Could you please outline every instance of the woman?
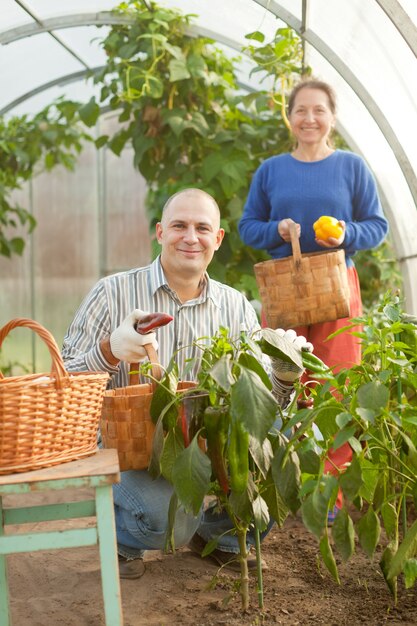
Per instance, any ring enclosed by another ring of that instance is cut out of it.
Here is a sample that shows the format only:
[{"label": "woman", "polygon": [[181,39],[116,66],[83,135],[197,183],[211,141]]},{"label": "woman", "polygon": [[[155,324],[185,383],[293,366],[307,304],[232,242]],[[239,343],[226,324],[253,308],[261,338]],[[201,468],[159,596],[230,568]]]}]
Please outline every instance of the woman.
[{"label": "woman", "polygon": [[[350,152],[334,149],[330,139],[336,116],[336,99],[334,91],[327,83],[311,78],[297,84],[290,95],[288,103],[288,117],[295,144],[293,152],[271,157],[263,162],[253,177],[243,215],[239,224],[240,235],[246,245],[265,250],[274,258],[283,258],[292,255],[288,224],[296,222],[302,253],[309,253],[329,249],[341,248],[345,250],[350,294],[350,313],[352,318],[362,314],[362,304],[358,277],[352,258],[356,251],[376,247],[382,242],[388,232],[388,224],[383,214],[374,179],[362,158]],[[295,329],[314,345],[316,355],[336,371],[361,362],[361,352],[359,340],[347,331],[326,342],[328,336],[349,322],[345,317],[336,321],[316,324]],[[335,217],[342,228],[341,237],[317,241],[312,224],[323,215]],[[343,449],[339,448],[329,463],[329,472],[336,464],[339,468],[351,458],[351,449],[346,443]]]}]

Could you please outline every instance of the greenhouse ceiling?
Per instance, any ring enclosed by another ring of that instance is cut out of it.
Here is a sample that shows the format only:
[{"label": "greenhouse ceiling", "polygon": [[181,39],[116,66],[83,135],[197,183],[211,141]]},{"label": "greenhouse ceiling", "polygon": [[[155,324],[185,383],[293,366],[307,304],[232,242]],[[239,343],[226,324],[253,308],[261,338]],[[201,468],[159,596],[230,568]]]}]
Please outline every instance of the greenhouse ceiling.
[{"label": "greenhouse ceiling", "polygon": [[[305,63],[311,67],[315,75],[331,83],[338,93],[338,129],[353,150],[363,155],[372,169],[377,180],[404,280],[407,311],[417,313],[417,282],[412,279],[417,273],[417,68],[417,0],[208,0],[159,0],[160,4],[195,14],[191,33],[210,36],[234,56],[246,42],[245,34],[258,29],[270,38],[285,22],[303,37],[305,44]],[[113,15],[114,0],[68,0],[64,3],[53,0],[1,0],[0,33],[0,69],[3,87],[0,96],[0,113],[7,116],[34,113],[60,95],[84,102],[91,97],[94,87],[85,77],[105,63],[105,55],[98,42],[105,36],[110,25],[121,19]],[[241,86],[249,90],[255,79],[249,76],[250,66],[242,62],[239,77]]]}]

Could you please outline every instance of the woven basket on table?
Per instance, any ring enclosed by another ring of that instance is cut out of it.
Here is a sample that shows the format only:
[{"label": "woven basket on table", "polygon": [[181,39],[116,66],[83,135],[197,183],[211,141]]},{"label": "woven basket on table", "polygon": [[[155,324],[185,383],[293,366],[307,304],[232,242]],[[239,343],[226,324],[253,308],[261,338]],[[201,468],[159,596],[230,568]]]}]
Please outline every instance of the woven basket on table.
[{"label": "woven basket on table", "polygon": [[293,255],[287,258],[270,260],[256,264],[254,269],[263,309],[268,325],[273,328],[290,328],[349,317],[349,290],[344,250],[341,249],[307,254],[301,254],[295,223],[290,230]]},{"label": "woven basket on table", "polygon": [[18,327],[26,327],[36,332],[48,347],[52,360],[51,373],[4,377],[0,371],[0,474],[28,471],[71,461],[93,454],[97,448],[97,433],[103,396],[109,376],[102,372],[66,372],[60,351],[51,333],[38,323],[30,319],[16,318],[0,329],[0,347],[10,331]]},{"label": "woven basket on table", "polygon": [[[118,452],[120,471],[147,469],[152,453],[152,444],[155,427],[150,414],[150,407],[156,383],[142,384],[136,384],[139,378],[139,374],[131,374],[129,380],[130,386],[105,391],[100,426],[103,445],[106,448],[116,448]],[[160,380],[162,374],[157,355],[151,344],[145,346],[151,366],[154,379]],[[195,382],[185,382],[179,382],[177,391],[182,391],[196,386]],[[138,370],[138,364],[131,364],[132,370]]]}]

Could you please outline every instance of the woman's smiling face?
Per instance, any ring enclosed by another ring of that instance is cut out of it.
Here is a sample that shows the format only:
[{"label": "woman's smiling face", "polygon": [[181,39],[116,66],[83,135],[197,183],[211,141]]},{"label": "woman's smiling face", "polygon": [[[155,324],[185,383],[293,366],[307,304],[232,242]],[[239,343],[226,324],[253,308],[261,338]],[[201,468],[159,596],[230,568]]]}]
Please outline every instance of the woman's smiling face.
[{"label": "woman's smiling face", "polygon": [[327,145],[327,139],[331,131],[335,121],[335,116],[331,109],[328,95],[320,89],[306,87],[301,89],[297,94],[291,111],[289,117],[292,132],[296,139],[299,146],[317,144]]}]

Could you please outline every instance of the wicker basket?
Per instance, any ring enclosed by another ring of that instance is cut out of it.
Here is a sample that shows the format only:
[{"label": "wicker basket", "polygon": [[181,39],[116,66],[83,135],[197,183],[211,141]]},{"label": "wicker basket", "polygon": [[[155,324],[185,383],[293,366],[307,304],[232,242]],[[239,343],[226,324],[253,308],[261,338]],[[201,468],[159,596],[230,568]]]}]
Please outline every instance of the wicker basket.
[{"label": "wicker basket", "polygon": [[48,347],[52,360],[51,372],[46,374],[37,374],[9,377],[5,378],[0,371],[0,474],[28,471],[78,459],[93,454],[97,448],[97,433],[103,396],[109,376],[102,372],[84,372],[70,373],[66,372],[60,351],[52,335],[43,327],[35,321],[24,318],[15,318],[0,329],[0,347],[10,331],[18,327],[26,327],[36,332]]},{"label": "wicker basket", "polygon": [[295,225],[290,230],[293,255],[287,258],[270,260],[255,265],[254,269],[263,309],[268,325],[273,328],[281,327],[285,329],[349,317],[349,290],[344,250],[327,251],[301,255],[300,247]]},{"label": "wicker basket", "polygon": [[[148,467],[152,451],[152,445],[155,426],[150,415],[150,409],[154,388],[154,384],[135,384],[138,380],[138,374],[132,374],[130,378],[130,386],[105,391],[101,417],[101,431],[103,446],[107,448],[116,448],[118,452],[120,471],[145,469]],[[145,346],[149,359],[152,364],[153,375],[158,381],[162,374],[157,355],[151,344]],[[179,382],[178,391],[182,391],[196,386],[196,382]],[[138,369],[138,365],[132,365],[133,370]]]}]

